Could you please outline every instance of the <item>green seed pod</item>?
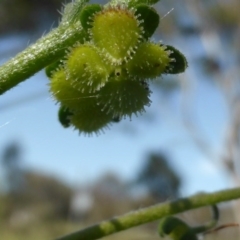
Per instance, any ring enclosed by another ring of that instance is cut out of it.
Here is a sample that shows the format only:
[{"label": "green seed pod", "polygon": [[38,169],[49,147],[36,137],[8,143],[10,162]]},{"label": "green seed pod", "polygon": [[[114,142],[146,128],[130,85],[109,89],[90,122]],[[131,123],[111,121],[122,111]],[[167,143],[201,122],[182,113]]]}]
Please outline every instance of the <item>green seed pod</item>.
[{"label": "green seed pod", "polygon": [[162,219],[159,224],[158,231],[158,232],[161,238],[167,235],[173,240],[197,240],[197,237],[192,228],[187,225],[186,223],[179,219],[175,217],[170,216]]},{"label": "green seed pod", "polygon": [[165,45],[167,51],[170,52],[169,57],[174,60],[170,62],[170,63],[165,70],[164,73],[172,74],[176,74],[184,72],[188,65],[187,61],[185,57],[180,51],[173,47],[169,45]]},{"label": "green seed pod", "polygon": [[94,15],[93,22],[93,26],[91,30],[93,42],[102,51],[103,55],[109,60],[110,64],[115,65],[120,65],[124,61],[128,59],[138,46],[140,39],[142,39],[143,29],[139,25],[140,23],[137,18],[134,14],[134,12],[124,7],[117,6],[107,8],[102,11]]},{"label": "green seed pod", "polygon": [[94,133],[98,133],[100,129],[106,126],[112,120],[112,116],[104,110],[96,95],[93,95],[89,93],[83,93],[73,88],[72,86],[66,78],[64,70],[60,70],[54,74],[51,80],[50,85],[50,89],[54,97],[65,107],[66,111],[60,110],[59,117],[60,122],[65,126],[73,125],[76,128],[81,132],[88,134]]},{"label": "green seed pod", "polygon": [[71,121],[72,125],[82,133],[89,135],[93,134],[94,133],[98,134],[102,129],[106,128],[111,121],[112,120],[112,116],[104,111],[102,107],[100,105],[96,104],[90,107],[89,105],[89,109],[85,108],[86,109],[81,109],[78,111],[74,112],[73,116],[71,117]]},{"label": "green seed pod", "polygon": [[[99,91],[98,96],[99,101],[104,107],[107,112],[112,114],[113,118],[118,117],[127,116],[131,117],[133,113],[135,114],[144,112],[144,107],[149,106],[151,102],[149,98],[151,92],[150,91],[147,84],[143,81],[133,80],[129,80],[129,78],[120,75],[116,75],[118,76],[114,77]],[[118,71],[117,74],[121,74],[121,71]]]},{"label": "green seed pod", "polygon": [[81,94],[81,92],[73,88],[69,81],[66,79],[66,75],[63,69],[60,70],[54,73],[49,84],[50,86],[50,90],[54,98],[69,109],[78,108]]},{"label": "green seed pod", "polygon": [[82,25],[85,30],[87,30],[92,27],[93,18],[94,14],[95,14],[100,11],[102,10],[102,6],[98,4],[89,4],[91,5],[86,5],[82,10],[80,14],[80,20]]},{"label": "green seed pod", "polygon": [[61,104],[70,109],[70,111],[77,111],[80,109],[88,109],[92,107],[90,106],[97,104],[97,96],[96,94],[92,94],[88,92],[81,92],[73,87],[70,82],[70,81],[66,79],[66,75],[63,69],[55,73],[51,79],[50,84],[50,90],[52,93],[53,97],[55,97],[57,101],[59,101]]},{"label": "green seed pod", "polygon": [[126,67],[130,75],[135,76],[139,78],[145,79],[148,78],[152,79],[157,77],[161,75],[165,70],[166,68],[170,63],[172,61],[169,55],[168,51],[166,51],[165,47],[149,42],[144,42],[138,47],[137,51],[131,60],[127,63]]},{"label": "green seed pod", "polygon": [[107,82],[109,77],[110,71],[107,66],[102,60],[95,47],[89,44],[85,44],[77,47],[73,48],[66,61],[65,68],[66,75],[67,79],[73,87],[83,92],[94,92],[100,89]]},{"label": "green seed pod", "polygon": [[140,21],[141,22],[140,25],[144,30],[144,34],[143,35],[145,39],[147,39],[151,37],[157,28],[159,24],[160,20],[159,16],[154,8],[147,6],[149,5],[144,4],[140,4],[135,7],[136,9],[136,10],[135,14],[139,16],[138,18]]}]

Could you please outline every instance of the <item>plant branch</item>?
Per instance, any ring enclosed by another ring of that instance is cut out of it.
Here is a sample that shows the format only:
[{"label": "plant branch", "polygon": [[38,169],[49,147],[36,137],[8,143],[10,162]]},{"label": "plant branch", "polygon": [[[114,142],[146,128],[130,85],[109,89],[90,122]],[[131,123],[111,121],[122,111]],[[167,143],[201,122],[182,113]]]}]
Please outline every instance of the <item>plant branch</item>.
[{"label": "plant branch", "polygon": [[229,201],[235,199],[240,198],[240,188],[232,188],[234,189],[225,190],[207,194],[208,193],[204,193],[198,194],[188,198],[183,198],[175,201],[159,204],[139,210],[135,211],[129,213],[100,223],[79,231],[70,234],[59,238],[56,240],[93,240],[98,239],[111,234],[124,230],[165,217],[189,210],[199,208],[199,207],[211,205],[226,201]]},{"label": "plant branch", "polygon": [[76,22],[71,24],[63,24],[42,38],[12,59],[0,67],[0,94],[2,94],[16,85],[30,77],[39,71],[60,58],[63,57],[67,49],[77,41],[82,42],[84,37],[84,33],[81,26],[79,22]]}]

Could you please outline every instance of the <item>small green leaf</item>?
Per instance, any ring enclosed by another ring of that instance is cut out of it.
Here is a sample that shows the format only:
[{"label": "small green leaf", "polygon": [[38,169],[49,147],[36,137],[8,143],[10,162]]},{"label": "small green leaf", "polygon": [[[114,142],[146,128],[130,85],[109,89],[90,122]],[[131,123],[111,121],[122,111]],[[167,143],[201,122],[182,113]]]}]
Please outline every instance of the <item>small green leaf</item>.
[{"label": "small green leaf", "polygon": [[62,125],[63,127],[67,128],[71,126],[71,117],[73,114],[69,109],[63,106],[60,106],[59,112],[58,113],[58,117],[59,121]]},{"label": "small green leaf", "polygon": [[63,64],[61,60],[59,60],[49,65],[45,68],[45,72],[47,76],[47,77],[51,78],[55,71],[56,71],[61,68],[61,67]]},{"label": "small green leaf", "polygon": [[185,57],[180,51],[173,47],[169,45],[163,45],[166,47],[166,51],[169,51],[169,56],[172,60],[168,66],[165,70],[164,73],[171,74],[176,74],[184,72],[188,65],[187,61]]},{"label": "small green leaf", "polygon": [[160,18],[155,9],[145,4],[140,4],[135,7],[136,9],[136,14],[139,15],[140,15],[139,20],[142,20],[140,24],[140,26],[142,26],[144,30],[144,34],[143,34],[146,39],[150,38],[153,34],[157,28],[159,24],[160,20]]},{"label": "small green leaf", "polygon": [[80,20],[82,25],[85,30],[87,30],[92,27],[93,20],[93,16],[98,12],[102,10],[102,6],[98,4],[92,4],[90,5],[86,5],[82,10],[80,14]]},{"label": "small green leaf", "polygon": [[193,231],[191,227],[189,227],[186,223],[179,219],[175,217],[169,216],[170,217],[166,217],[161,220],[158,227],[158,232],[161,238],[162,237],[169,236],[171,240],[197,240],[197,236],[196,235]]}]

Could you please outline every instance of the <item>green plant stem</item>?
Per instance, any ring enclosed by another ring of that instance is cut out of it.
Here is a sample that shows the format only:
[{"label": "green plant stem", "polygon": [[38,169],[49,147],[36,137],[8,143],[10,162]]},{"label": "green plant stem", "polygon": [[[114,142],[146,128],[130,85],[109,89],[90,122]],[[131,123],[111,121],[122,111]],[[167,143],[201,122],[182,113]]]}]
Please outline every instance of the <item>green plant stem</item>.
[{"label": "green plant stem", "polygon": [[56,239],[58,240],[93,240],[98,239],[111,234],[124,230],[165,217],[171,215],[172,215],[192,209],[195,209],[204,206],[216,204],[221,202],[228,201],[235,199],[240,198],[240,188],[232,188],[234,189],[225,190],[207,194],[208,193],[204,193],[198,194],[188,198],[183,198],[175,201],[159,204],[139,210],[135,211],[129,213],[100,223],[79,231],[70,234]]},{"label": "green plant stem", "polygon": [[12,59],[0,67],[0,95],[33,75],[50,64],[62,57],[63,57],[67,49],[68,48],[78,41],[81,42],[84,37],[84,33],[81,26],[79,22],[69,24],[64,24],[53,30],[49,34],[42,38]]}]

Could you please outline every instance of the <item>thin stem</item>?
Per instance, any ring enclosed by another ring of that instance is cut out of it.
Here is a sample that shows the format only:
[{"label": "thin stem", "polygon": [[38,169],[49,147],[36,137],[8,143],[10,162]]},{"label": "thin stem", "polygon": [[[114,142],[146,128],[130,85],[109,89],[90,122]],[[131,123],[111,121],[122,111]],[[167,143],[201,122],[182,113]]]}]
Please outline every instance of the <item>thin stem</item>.
[{"label": "thin stem", "polygon": [[217,222],[218,224],[219,216],[219,211],[217,205],[213,205],[211,206],[212,210],[212,214],[213,216],[211,221],[207,223],[203,224],[205,225],[194,227],[192,227],[192,229],[196,235],[197,234],[202,233],[207,231],[211,229],[216,226]]},{"label": "thin stem", "polygon": [[50,32],[49,34],[42,38],[12,59],[0,67],[0,95],[36,73],[50,64],[55,61],[64,56],[67,49],[77,41],[82,42],[84,37],[84,33],[81,26],[79,22],[70,24],[64,24],[60,26],[56,29]]},{"label": "thin stem", "polygon": [[183,198],[175,201],[159,204],[139,210],[135,211],[129,213],[100,223],[79,231],[70,234],[59,238],[56,240],[93,240],[98,239],[111,234],[124,230],[165,217],[171,215],[172,215],[192,209],[198,208],[204,206],[216,204],[222,202],[240,198],[240,188],[235,188],[233,189],[225,190],[207,194],[204,193],[198,194],[188,198]]}]

